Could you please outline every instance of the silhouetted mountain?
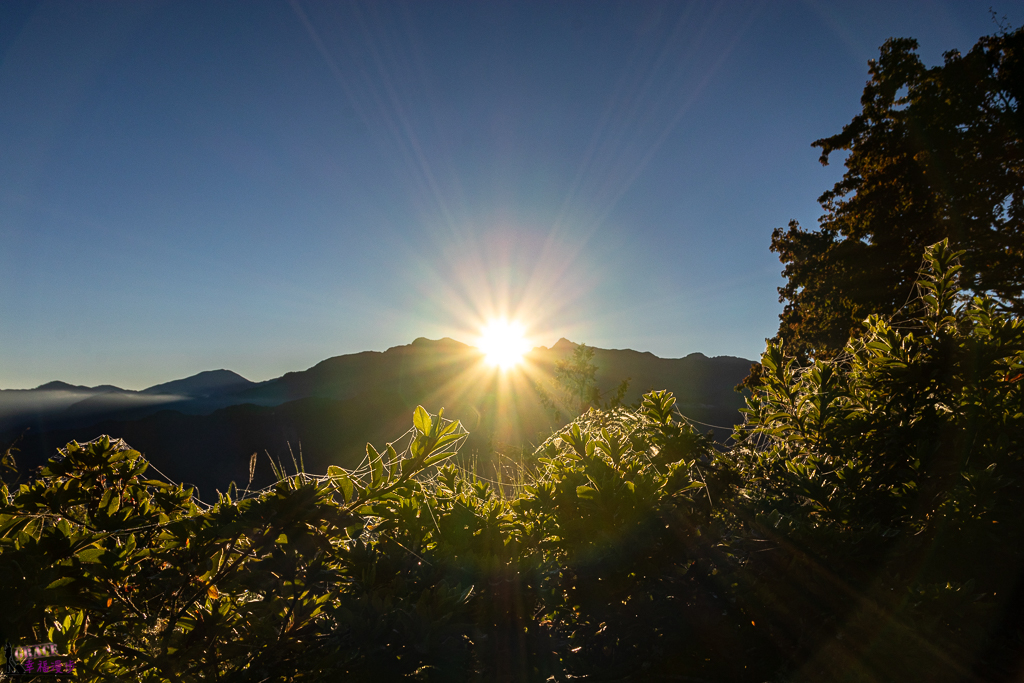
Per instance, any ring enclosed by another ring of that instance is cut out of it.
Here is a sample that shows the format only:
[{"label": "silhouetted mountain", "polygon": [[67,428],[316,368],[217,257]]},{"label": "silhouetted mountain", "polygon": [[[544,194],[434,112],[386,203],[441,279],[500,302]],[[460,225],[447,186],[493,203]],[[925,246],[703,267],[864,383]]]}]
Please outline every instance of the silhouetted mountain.
[{"label": "silhouetted mountain", "polygon": [[[563,338],[550,348],[539,347],[528,353],[522,366],[507,373],[486,365],[480,350],[450,339],[430,340],[421,338],[406,346],[329,358],[306,370],[257,384],[228,371],[212,371],[138,392],[75,393],[79,400],[34,426],[20,445],[19,463],[38,465],[70,440],[86,441],[104,433],[123,438],[173,479],[197,483],[205,496],[233,480],[245,484],[250,455],[260,453],[259,477],[268,477],[267,454],[290,464],[289,446],[297,458],[300,448],[308,471],[323,472],[329,464],[356,465],[362,458],[367,440],[379,446],[398,437],[410,427],[412,409],[421,404],[433,413],[444,406],[446,417],[460,419],[472,434],[464,449],[484,455],[497,447],[536,444],[558,425],[544,408],[534,387],[549,387],[556,361],[569,356],[577,345]],[[673,390],[682,413],[695,420],[720,427],[715,434],[722,439],[739,420],[742,397],[731,389],[747,375],[751,361],[732,357],[709,358],[698,352],[677,360],[629,350],[595,349],[596,381],[601,392],[612,392],[622,379],[633,378],[625,400],[630,404],[651,388]]]},{"label": "silhouetted mountain", "polygon": [[0,433],[20,430],[32,425],[48,424],[51,418],[62,413],[81,401],[113,392],[125,391],[111,386],[91,387],[78,386],[58,381],[54,381],[42,385],[34,389],[20,390],[0,390]]},{"label": "silhouetted mountain", "polygon": [[123,391],[121,388],[110,385],[103,385],[95,387],[89,387],[78,385],[73,385],[60,381],[51,381],[34,389],[26,390],[6,390],[9,391],[67,391],[81,393],[102,393],[110,391]]},{"label": "silhouetted mountain", "polygon": [[222,369],[211,371],[204,371],[187,378],[156,385],[143,390],[139,393],[147,394],[185,396],[195,398],[205,398],[222,395],[236,393],[257,385],[256,384],[232,371]]},{"label": "silhouetted mountain", "polygon": [[100,421],[138,419],[168,408],[191,414],[208,414],[220,408],[245,402],[231,398],[232,395],[258,385],[227,369],[202,372],[190,377],[161,384],[140,391],[126,390],[110,385],[87,387],[54,381],[31,390],[0,390],[0,434],[9,434],[30,428],[38,432],[87,426]]}]

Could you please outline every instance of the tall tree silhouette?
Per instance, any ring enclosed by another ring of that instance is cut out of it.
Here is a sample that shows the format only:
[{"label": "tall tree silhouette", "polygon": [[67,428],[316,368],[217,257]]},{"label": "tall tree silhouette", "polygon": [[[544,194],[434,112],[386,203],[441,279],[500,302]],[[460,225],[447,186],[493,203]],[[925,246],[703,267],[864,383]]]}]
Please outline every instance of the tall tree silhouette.
[{"label": "tall tree silhouette", "polygon": [[969,292],[991,294],[1002,308],[1024,314],[1024,116],[1020,108],[1024,84],[1024,31],[1003,26],[997,34],[981,38],[968,53],[946,52],[943,65],[926,69],[918,56],[916,39],[891,39],[882,46],[879,59],[869,62],[870,77],[862,95],[862,111],[838,134],[814,142],[826,166],[834,153],[847,152],[844,178],[818,199],[824,211],[817,230],[805,230],[795,221],[773,232],[771,249],[779,255],[788,282],[778,290],[785,305],[778,334],[790,352],[802,357],[828,357],[839,351],[869,313],[894,314],[911,298],[925,247],[947,237],[953,249],[963,250],[961,280]]}]

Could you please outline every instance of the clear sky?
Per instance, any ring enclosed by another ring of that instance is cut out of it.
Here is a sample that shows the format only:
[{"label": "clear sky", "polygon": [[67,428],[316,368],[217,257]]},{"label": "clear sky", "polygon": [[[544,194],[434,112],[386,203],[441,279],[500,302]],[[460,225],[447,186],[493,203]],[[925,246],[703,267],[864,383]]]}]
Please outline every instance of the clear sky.
[{"label": "clear sky", "polygon": [[1018,27],[1024,20],[1020,1],[687,2],[291,2],[26,2],[0,1],[0,388],[28,388],[50,380],[139,388],[209,369],[230,368],[256,381],[306,368],[327,357],[448,336],[471,343],[482,321],[502,313],[522,320],[535,344],[550,345],[561,336],[605,348],[631,348],[673,358],[697,352],[756,358],[776,329],[781,265],[769,250],[771,230],[795,219],[810,227],[821,213],[815,199],[841,176],[842,164],[822,167],[811,141],[835,133],[857,113],[869,61],[889,36],[917,37],[928,65],[996,30],[988,6]]}]

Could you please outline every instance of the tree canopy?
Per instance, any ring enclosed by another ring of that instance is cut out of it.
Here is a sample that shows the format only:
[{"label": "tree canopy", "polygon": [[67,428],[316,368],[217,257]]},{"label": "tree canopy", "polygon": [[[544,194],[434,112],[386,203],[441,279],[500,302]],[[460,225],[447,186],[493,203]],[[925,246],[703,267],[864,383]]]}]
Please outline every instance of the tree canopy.
[{"label": "tree canopy", "polygon": [[1024,82],[1024,29],[1004,30],[982,38],[968,53],[946,52],[943,65],[926,68],[917,53],[918,41],[909,38],[891,39],[882,46],[879,59],[869,62],[870,78],[862,94],[862,111],[838,134],[814,141],[826,166],[833,154],[847,152],[844,178],[818,199],[824,211],[817,230],[806,230],[794,221],[773,231],[771,249],[779,255],[788,282],[778,290],[784,307],[778,335],[798,357],[827,357],[841,348],[869,314],[894,315],[909,301],[926,246],[947,238],[952,248],[963,251],[961,281],[967,292],[989,294],[1000,307],[1018,314],[1024,311],[1024,117],[1020,109]]}]

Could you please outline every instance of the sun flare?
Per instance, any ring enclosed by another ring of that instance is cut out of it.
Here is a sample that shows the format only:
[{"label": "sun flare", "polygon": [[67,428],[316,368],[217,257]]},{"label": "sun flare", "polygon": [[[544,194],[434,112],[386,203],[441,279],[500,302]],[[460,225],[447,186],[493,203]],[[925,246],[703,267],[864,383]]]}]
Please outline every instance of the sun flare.
[{"label": "sun flare", "polygon": [[520,363],[524,355],[529,349],[529,343],[525,336],[525,329],[517,323],[502,319],[497,319],[489,322],[481,331],[477,346],[484,354],[487,362],[503,369],[508,369]]}]

